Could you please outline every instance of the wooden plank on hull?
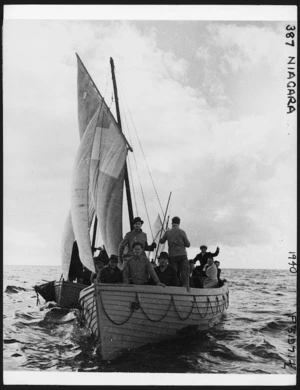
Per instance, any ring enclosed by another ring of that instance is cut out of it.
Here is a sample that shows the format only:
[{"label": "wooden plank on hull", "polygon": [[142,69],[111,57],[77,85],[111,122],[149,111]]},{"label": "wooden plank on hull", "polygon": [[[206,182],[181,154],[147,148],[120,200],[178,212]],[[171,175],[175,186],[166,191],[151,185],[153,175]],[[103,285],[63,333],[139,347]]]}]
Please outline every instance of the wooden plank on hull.
[{"label": "wooden plank on hull", "polygon": [[[112,285],[96,284],[96,302],[90,303],[94,296],[87,294],[90,309],[89,316],[92,322],[92,332],[98,335],[103,359],[113,359],[125,349],[135,348],[149,343],[153,343],[187,334],[190,329],[203,331],[221,320],[222,312],[226,310],[223,294],[226,300],[226,307],[228,303],[226,296],[228,288],[222,288],[205,290],[193,289],[195,294],[185,294],[186,289],[175,287],[168,288],[168,295],[162,293],[151,286],[137,286],[129,285],[130,291],[127,285]],[[206,295],[207,290],[214,294]],[[140,305],[132,307],[136,302]],[[82,305],[86,307],[86,302]]]},{"label": "wooden plank on hull", "polygon": [[229,289],[226,284],[221,287],[209,289],[201,289],[191,288],[189,292],[185,287],[181,287],[169,286],[164,287],[160,286],[144,285],[122,284],[107,284],[97,283],[96,287],[98,291],[99,287],[102,292],[106,291],[114,293],[121,292],[141,292],[155,294],[161,294],[163,295],[168,294],[177,295],[194,296],[192,295],[201,296],[208,296],[219,295],[223,293]]}]

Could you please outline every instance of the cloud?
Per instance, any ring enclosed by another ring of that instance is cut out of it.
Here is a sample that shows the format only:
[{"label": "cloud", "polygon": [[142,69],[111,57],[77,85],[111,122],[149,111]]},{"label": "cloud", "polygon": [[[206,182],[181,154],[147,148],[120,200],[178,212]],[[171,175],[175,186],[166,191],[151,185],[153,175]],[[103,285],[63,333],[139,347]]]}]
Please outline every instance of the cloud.
[{"label": "cloud", "polygon": [[[295,190],[295,147],[285,134],[286,118],[282,88],[285,78],[281,62],[275,58],[284,58],[280,33],[277,24],[266,25],[223,23],[195,23],[191,31],[189,22],[180,24],[180,34],[174,34],[174,23],[162,23],[163,28],[140,28],[147,22],[83,21],[4,21],[4,174],[5,222],[11,230],[9,236],[25,237],[30,243],[30,255],[37,259],[44,244],[46,253],[40,261],[59,262],[59,248],[64,219],[70,205],[70,184],[74,158],[79,142],[77,119],[76,64],[75,51],[79,53],[94,81],[110,106],[112,93],[109,58],[114,57],[120,99],[123,129],[133,147],[148,206],[150,222],[154,222],[160,206],[148,175],[148,166],[143,162],[145,154],[164,211],[170,191],[172,195],[169,215],[179,214],[195,249],[202,240],[211,245],[220,245],[240,256],[243,246],[251,251],[260,246],[265,257],[273,243],[279,251],[282,241],[291,244],[295,228],[289,223],[295,211],[293,200]],[[146,219],[133,156],[129,155],[135,181],[135,193],[141,216]],[[14,249],[11,242],[5,241],[11,255]],[[182,39],[190,45],[178,45],[176,37]],[[139,150],[142,143],[144,154]]]}]

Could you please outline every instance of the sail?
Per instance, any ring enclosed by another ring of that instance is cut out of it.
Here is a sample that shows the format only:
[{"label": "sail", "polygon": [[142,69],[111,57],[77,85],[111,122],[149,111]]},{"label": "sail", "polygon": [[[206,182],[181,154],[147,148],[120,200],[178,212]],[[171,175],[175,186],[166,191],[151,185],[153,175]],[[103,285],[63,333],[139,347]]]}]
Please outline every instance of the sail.
[{"label": "sail", "polygon": [[[101,98],[84,66],[77,55],[77,90],[78,112],[79,135],[81,140],[89,122],[95,113],[101,102]],[[61,243],[61,254],[62,272],[64,279],[67,279],[71,262],[72,250],[75,238],[71,216],[71,212],[69,212],[64,226]],[[90,227],[95,212],[92,202],[89,202]]]},{"label": "sail", "polygon": [[127,151],[126,140],[105,105],[101,103],[95,113],[83,135],[76,158],[73,174],[71,207],[72,223],[79,250],[79,255],[82,262],[89,270],[94,271],[94,267],[90,239],[90,230],[89,211],[90,203],[94,205],[103,242],[109,256],[117,253],[118,246],[122,238],[122,218],[123,188]]},{"label": "sail", "polygon": [[72,222],[71,216],[71,212],[69,212],[66,219],[63,231],[61,246],[61,250],[62,270],[63,277],[66,281],[68,278],[69,271],[70,265],[73,245],[75,238]]},{"label": "sail", "polygon": [[153,240],[157,245],[157,255],[159,255],[161,251],[164,251],[165,249],[165,243],[163,244],[159,244],[159,239],[161,238],[165,231],[165,228],[163,228],[163,224],[160,216],[159,213],[154,223],[153,228],[154,239]]},{"label": "sail", "polygon": [[100,104],[105,104],[102,97],[96,87],[90,76],[84,66],[79,57],[77,55],[77,66],[78,70],[77,81],[77,87],[78,109],[78,118],[80,138],[81,139],[91,119],[97,110]]}]

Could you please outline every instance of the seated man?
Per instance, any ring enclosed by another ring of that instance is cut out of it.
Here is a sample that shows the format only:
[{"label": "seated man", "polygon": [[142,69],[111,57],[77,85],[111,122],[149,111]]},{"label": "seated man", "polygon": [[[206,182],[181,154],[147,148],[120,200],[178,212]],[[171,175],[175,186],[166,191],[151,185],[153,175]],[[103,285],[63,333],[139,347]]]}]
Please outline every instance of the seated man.
[{"label": "seated man", "polygon": [[192,274],[190,278],[190,286],[196,288],[203,288],[203,281],[206,276],[203,272],[203,270],[201,266],[199,266],[201,265],[197,266],[193,269]]},{"label": "seated man", "polygon": [[215,264],[214,263],[213,258],[208,258],[207,263],[204,267],[203,270],[204,270],[206,274],[206,278],[204,278],[203,283],[203,287],[206,288],[213,288],[218,287],[217,268]]},{"label": "seated man", "polygon": [[220,279],[221,269],[219,268],[220,262],[218,261],[214,261],[215,264],[217,268],[217,275],[219,288],[220,286],[221,288],[224,284],[225,281],[226,283],[226,279]]},{"label": "seated man", "polygon": [[[93,258],[94,262],[95,269],[96,273],[92,272],[91,274],[90,281],[91,284],[95,282],[97,280],[99,283],[100,281],[100,273],[103,268],[107,265],[107,262],[105,258],[101,257],[95,257]],[[109,262],[109,259],[108,260]]]},{"label": "seated man", "polygon": [[99,277],[101,283],[122,283],[122,275],[121,270],[117,267],[118,261],[118,256],[114,255],[111,255],[109,261],[108,265],[103,268],[100,272],[100,276]]},{"label": "seated man", "polygon": [[158,256],[159,266],[154,268],[155,271],[161,283],[163,283],[167,286],[179,286],[179,282],[177,277],[177,273],[175,269],[169,265],[169,256],[167,252],[161,252],[159,258]]},{"label": "seated man", "polygon": [[129,283],[141,285],[148,284],[149,280],[149,275],[153,279],[156,285],[165,286],[160,281],[154,270],[152,265],[151,265],[149,260],[144,253],[143,249],[143,245],[140,241],[133,242],[133,256],[130,257],[126,263],[123,270],[123,283]]}]

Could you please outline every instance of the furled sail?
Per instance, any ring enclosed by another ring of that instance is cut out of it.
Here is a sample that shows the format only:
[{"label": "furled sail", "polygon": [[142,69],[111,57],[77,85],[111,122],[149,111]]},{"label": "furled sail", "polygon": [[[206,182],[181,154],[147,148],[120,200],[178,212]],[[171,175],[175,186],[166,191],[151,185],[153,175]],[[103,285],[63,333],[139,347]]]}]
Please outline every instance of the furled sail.
[{"label": "furled sail", "polygon": [[71,208],[72,223],[79,250],[79,255],[82,262],[89,270],[94,271],[94,267],[90,239],[89,208],[90,202],[94,205],[103,242],[107,251],[108,255],[117,254],[118,246],[122,238],[122,218],[123,188],[127,147],[126,140],[112,116],[106,105],[102,102],[91,119],[83,135],[76,158],[73,174]]}]

